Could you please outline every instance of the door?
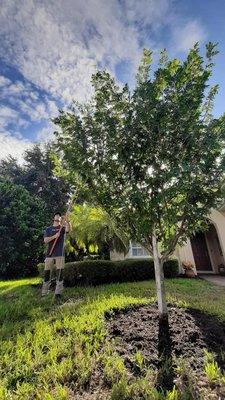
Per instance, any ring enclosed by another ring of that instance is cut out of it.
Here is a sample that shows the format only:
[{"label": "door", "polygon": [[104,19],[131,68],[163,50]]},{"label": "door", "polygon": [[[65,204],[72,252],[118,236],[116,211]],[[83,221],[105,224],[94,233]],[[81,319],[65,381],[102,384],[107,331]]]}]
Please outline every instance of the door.
[{"label": "door", "polygon": [[211,257],[211,260],[213,268],[215,272],[218,272],[218,267],[220,264],[224,264],[224,260],[222,251],[218,235],[214,225],[210,225],[209,229],[205,232],[205,235],[208,247],[209,253]]},{"label": "door", "polygon": [[205,235],[203,232],[198,232],[191,240],[192,249],[196,267],[197,270],[206,271],[212,271],[212,267],[210,259],[206,242]]}]

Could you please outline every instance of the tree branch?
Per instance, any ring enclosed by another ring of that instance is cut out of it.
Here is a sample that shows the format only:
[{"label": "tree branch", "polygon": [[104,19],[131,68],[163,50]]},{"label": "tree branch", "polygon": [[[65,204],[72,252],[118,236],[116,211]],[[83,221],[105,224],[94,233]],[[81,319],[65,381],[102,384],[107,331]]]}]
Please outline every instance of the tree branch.
[{"label": "tree branch", "polygon": [[168,250],[163,253],[162,254],[162,262],[164,262],[173,252],[180,237],[184,230],[184,226],[186,221],[186,214],[183,218],[181,225],[178,230],[176,234],[173,237],[170,244],[169,243]]}]

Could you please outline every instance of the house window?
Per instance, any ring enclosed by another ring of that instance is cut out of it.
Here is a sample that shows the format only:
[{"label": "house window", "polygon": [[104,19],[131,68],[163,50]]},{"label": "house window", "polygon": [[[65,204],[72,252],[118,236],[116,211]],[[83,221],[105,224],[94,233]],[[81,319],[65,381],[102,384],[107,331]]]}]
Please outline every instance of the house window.
[{"label": "house window", "polygon": [[149,254],[143,247],[136,243],[131,243],[131,251],[132,257],[149,257]]}]

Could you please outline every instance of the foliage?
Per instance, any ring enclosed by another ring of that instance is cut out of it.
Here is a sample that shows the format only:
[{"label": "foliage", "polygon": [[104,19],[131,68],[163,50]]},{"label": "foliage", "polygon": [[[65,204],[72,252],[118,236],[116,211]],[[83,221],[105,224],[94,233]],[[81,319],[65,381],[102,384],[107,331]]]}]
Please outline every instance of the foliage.
[{"label": "foliage", "polygon": [[[64,272],[65,282],[66,286],[87,285],[96,285],[105,283],[118,282],[139,281],[154,278],[154,264],[153,260],[127,260],[121,261],[99,260],[89,260],[85,261],[71,262],[65,264],[65,268]],[[164,263],[164,271],[165,277],[172,278],[178,276],[178,264],[177,260],[169,260]],[[38,265],[39,272],[42,274],[44,267],[44,263]]]},{"label": "foliage", "polygon": [[115,223],[112,219],[102,208],[98,207],[92,207],[84,204],[74,206],[70,218],[72,225],[74,228],[71,233],[71,237],[76,239],[76,242],[80,248],[82,248],[91,252],[100,252],[104,249],[104,245],[107,244],[109,248],[114,249],[119,252],[127,252],[129,247],[129,242],[123,231],[122,231],[117,228]]},{"label": "foliage", "polygon": [[161,60],[153,78],[150,73],[152,54],[145,49],[137,77],[137,86],[132,94],[126,86],[121,89],[117,87],[112,77],[106,72],[98,72],[92,79],[94,94],[92,101],[87,107],[80,107],[79,112],[61,112],[55,122],[59,128],[57,134],[58,148],[62,155],[62,164],[67,171],[76,171],[93,192],[94,199],[115,219],[118,226],[129,232],[132,239],[144,244],[151,250],[151,236],[154,228],[165,259],[173,251],[177,242],[182,242],[195,231],[201,228],[211,207],[215,207],[220,196],[220,188],[224,171],[224,156],[222,152],[225,129],[225,116],[213,118],[210,111],[205,109],[205,102],[211,105],[217,89],[206,94],[207,82],[212,72],[212,57],[215,51],[215,45],[207,44],[206,64],[199,52],[198,45],[195,45],[184,62],[175,59],[170,61]]},{"label": "foliage", "polygon": [[43,209],[45,210],[46,218],[51,218],[52,214],[57,211],[64,212],[67,204],[69,192],[69,187],[65,180],[55,176],[53,172],[54,164],[52,160],[52,152],[51,145],[46,145],[43,149],[40,145],[35,145],[30,149],[26,150],[24,154],[24,165],[19,165],[16,159],[10,156],[6,159],[0,161],[0,181],[9,181],[16,184],[22,185],[31,195],[38,196],[43,202]]},{"label": "foliage", "polygon": [[[186,60],[182,61],[175,59],[169,60],[165,52],[161,54],[158,67],[153,74],[151,68],[153,57],[152,52],[145,50],[137,75],[137,82],[133,93],[126,84],[123,88],[117,86],[114,79],[106,71],[98,72],[92,78],[94,95],[90,103],[70,111],[61,112],[54,122],[59,127],[56,133],[57,149],[62,169],[76,180],[77,175],[92,194],[92,200],[103,208],[115,221],[118,227],[132,239],[146,247],[154,256],[160,312],[167,314],[163,281],[162,264],[173,252],[177,244],[183,244],[188,237],[198,230],[206,228],[206,217],[210,212],[211,208],[216,207],[222,198],[221,186],[224,179],[225,152],[223,152],[225,135],[225,114],[215,119],[212,114],[213,101],[218,89],[217,85],[209,89],[208,82],[212,74],[213,58],[217,52],[215,44],[207,43],[205,59],[201,56],[198,43],[190,50]],[[157,250],[159,242],[161,251]]]},{"label": "foliage", "polygon": [[210,383],[214,383],[219,382],[222,374],[217,362],[216,363],[214,355],[205,350],[205,360],[204,369],[206,376]]},{"label": "foliage", "polygon": [[0,183],[0,207],[1,211],[0,216],[0,277],[15,277],[29,275],[36,271],[35,267],[43,252],[43,227],[46,222],[43,210],[43,203],[39,198],[30,195],[28,191],[21,186],[8,182]]},{"label": "foliage", "polygon": [[186,271],[190,271],[191,269],[191,272],[194,268],[194,264],[190,261],[182,261],[182,268]]},{"label": "foliage", "polygon": [[[18,211],[14,210],[14,206],[3,211],[2,220],[0,220],[1,238],[1,243],[4,243],[0,251],[1,269],[1,276],[8,276],[8,273],[15,276],[27,274],[34,272],[34,268],[43,253],[43,231],[45,226],[50,224],[54,212],[61,211],[65,211],[70,189],[68,185],[63,178],[59,178],[54,175],[53,170],[52,152],[50,144],[43,147],[36,145],[24,153],[24,165],[19,165],[16,159],[10,156],[6,159],[0,160],[0,182],[4,185],[12,188],[19,184],[20,189],[15,190],[14,194],[19,196],[17,200],[16,196],[15,201]],[[2,201],[8,206],[12,203],[13,189],[4,190]],[[3,215],[7,211],[7,219],[11,224],[16,215],[17,223],[13,225],[11,229],[5,227],[5,218]],[[30,234],[28,231],[24,234],[25,228],[22,227],[27,224],[26,230],[30,229]],[[25,203],[21,200],[24,195],[26,198]],[[12,233],[13,226],[16,231]],[[38,226],[38,235],[36,232]],[[12,211],[12,216],[9,215]],[[28,208],[28,201],[30,205]]]}]

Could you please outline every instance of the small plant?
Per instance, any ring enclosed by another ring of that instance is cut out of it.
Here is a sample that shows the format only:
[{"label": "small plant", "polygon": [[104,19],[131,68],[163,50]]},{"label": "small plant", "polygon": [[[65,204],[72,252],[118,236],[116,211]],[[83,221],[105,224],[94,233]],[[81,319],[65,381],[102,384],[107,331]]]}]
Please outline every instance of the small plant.
[{"label": "small plant", "polygon": [[137,351],[135,354],[134,358],[135,370],[136,368],[137,372],[141,372],[143,370],[144,364],[144,359],[143,355],[141,351]]},{"label": "small plant", "polygon": [[177,376],[174,382],[179,395],[178,398],[184,400],[194,400],[199,399],[198,386],[194,378],[193,372],[190,368],[186,360],[181,357],[179,358],[174,358],[174,363],[176,364],[175,371]]},{"label": "small plant", "polygon": [[[147,400],[166,400],[165,396],[154,388],[155,380],[154,373],[150,370],[148,370],[145,376],[137,379],[133,382],[129,384],[125,378],[122,378],[118,383],[114,384],[111,393],[110,400],[142,400],[140,399]],[[177,400],[177,397],[170,397],[169,400]]]},{"label": "small plant", "polygon": [[182,268],[184,269],[185,273],[186,276],[190,278],[195,276],[194,268],[194,264],[190,261],[183,261],[182,264]]},{"label": "small plant", "polygon": [[112,390],[110,400],[128,400],[129,398],[129,390],[128,385],[126,379],[122,378],[118,383],[114,384]]},{"label": "small plant", "polygon": [[210,383],[215,383],[219,381],[221,376],[221,371],[217,363],[218,362],[212,361],[214,362],[207,362],[204,367],[204,370],[207,377]]},{"label": "small plant", "polygon": [[188,261],[182,261],[182,266],[185,271],[190,271],[194,270],[194,266],[192,262]]},{"label": "small plant", "polygon": [[125,379],[126,373],[126,369],[122,358],[115,354],[111,355],[107,355],[107,356],[104,361],[104,376],[108,384],[113,384]]},{"label": "small plant", "polygon": [[221,371],[215,359],[214,355],[206,350],[205,351],[205,358],[204,371],[210,383],[214,383],[219,382],[219,381],[221,377]]},{"label": "small plant", "polygon": [[5,400],[9,399],[7,392],[7,390],[3,387],[0,386],[0,398],[1,400]]},{"label": "small plant", "polygon": [[155,384],[154,373],[153,375],[152,371],[148,371],[145,377],[139,378],[130,386],[129,396],[130,395],[129,399],[135,399],[154,400],[158,400],[162,399],[160,394],[154,386]]},{"label": "small plant", "polygon": [[167,391],[166,398],[166,400],[177,400],[179,399],[179,395],[177,390],[175,386],[174,386],[172,391]]}]

